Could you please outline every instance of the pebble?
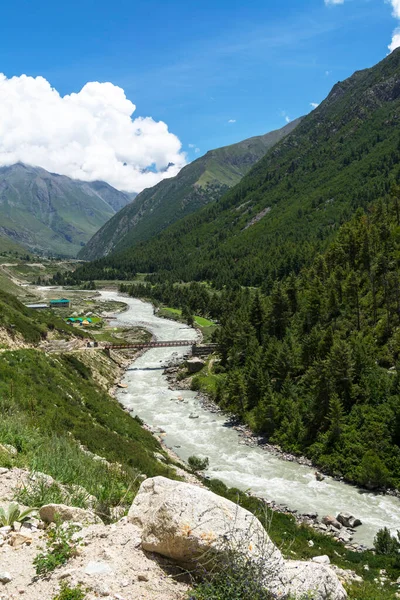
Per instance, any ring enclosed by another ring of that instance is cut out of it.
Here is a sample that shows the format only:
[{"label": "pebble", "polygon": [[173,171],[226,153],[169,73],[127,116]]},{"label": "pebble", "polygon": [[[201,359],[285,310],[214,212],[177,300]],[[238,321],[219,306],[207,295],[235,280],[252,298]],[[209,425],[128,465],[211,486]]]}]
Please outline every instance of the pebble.
[{"label": "pebble", "polygon": [[13,578],[9,572],[0,572],[0,581],[2,584],[6,584],[12,581]]}]

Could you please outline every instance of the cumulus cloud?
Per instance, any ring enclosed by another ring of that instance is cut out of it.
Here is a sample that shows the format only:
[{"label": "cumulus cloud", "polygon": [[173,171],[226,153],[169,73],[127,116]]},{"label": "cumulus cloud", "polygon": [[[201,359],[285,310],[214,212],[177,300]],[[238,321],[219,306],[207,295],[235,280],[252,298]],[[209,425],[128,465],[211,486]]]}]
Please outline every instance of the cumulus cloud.
[{"label": "cumulus cloud", "polygon": [[389,53],[393,52],[396,48],[400,47],[400,27],[399,27],[395,29],[393,33],[391,42],[388,47],[389,51]]},{"label": "cumulus cloud", "polygon": [[233,124],[236,123],[236,119],[229,119],[228,122],[229,123]]},{"label": "cumulus cloud", "polygon": [[131,118],[137,107],[126,97],[124,90],[110,83],[89,82],[77,93],[61,96],[43,76],[34,78],[25,75],[9,78],[0,73],[0,166],[11,165],[19,161],[74,178],[89,181],[104,180],[119,189],[137,192],[154,185],[162,179],[176,175],[187,162],[178,137],[171,133],[164,122],[156,122],[150,117]]},{"label": "cumulus cloud", "polygon": [[400,0],[387,0],[392,7],[393,11],[392,13],[395,18],[400,19]]},{"label": "cumulus cloud", "polygon": [[[400,47],[400,27],[397,27],[392,34],[392,38],[391,42],[388,47],[389,53],[393,52],[396,48]],[[392,14],[396,19],[400,19],[400,0],[386,0],[392,7]]]},{"label": "cumulus cloud", "polygon": [[310,105],[313,109],[317,108],[319,105],[319,103],[311,102]]}]

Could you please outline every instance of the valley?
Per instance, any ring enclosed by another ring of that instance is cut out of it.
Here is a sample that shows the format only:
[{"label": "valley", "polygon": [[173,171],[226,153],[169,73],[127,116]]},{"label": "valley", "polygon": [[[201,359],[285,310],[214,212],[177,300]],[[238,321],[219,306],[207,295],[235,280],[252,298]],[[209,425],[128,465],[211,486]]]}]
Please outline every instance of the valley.
[{"label": "valley", "polygon": [[[102,148],[103,171],[86,162],[85,175],[103,172],[141,193],[123,192],[102,181],[80,181],[20,162],[0,167],[0,562],[5,556],[6,572],[0,563],[0,600],[13,600],[23,593],[28,600],[93,600],[101,596],[116,600],[165,597],[169,600],[395,600],[400,594],[400,48],[378,63],[336,83],[326,98],[304,117],[292,121],[284,110],[285,127],[206,152],[190,142],[193,160],[188,164],[180,141],[164,123],[140,117],[130,129],[133,104],[112,84],[91,83],[85,91],[85,110],[97,110],[94,123],[108,141]],[[172,144],[169,153],[183,168],[163,157],[153,159],[130,147],[141,142],[147,128]],[[116,131],[101,127],[111,113],[120,136],[127,128],[134,137],[117,152],[107,146]],[[145,190],[140,181],[159,181]],[[114,92],[120,108],[111,108]],[[122,562],[129,551],[129,570]],[[79,530],[86,540],[80,547]]]}]

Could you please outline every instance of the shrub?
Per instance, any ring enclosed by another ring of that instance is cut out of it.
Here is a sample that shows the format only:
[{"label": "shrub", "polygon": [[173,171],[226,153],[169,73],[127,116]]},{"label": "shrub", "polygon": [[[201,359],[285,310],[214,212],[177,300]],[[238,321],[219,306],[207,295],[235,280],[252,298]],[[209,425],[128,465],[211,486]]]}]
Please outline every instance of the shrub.
[{"label": "shrub", "polygon": [[79,527],[68,523],[63,524],[58,520],[54,526],[50,526],[47,531],[46,552],[38,554],[34,559],[33,563],[36,568],[36,573],[40,576],[45,575],[53,571],[58,567],[66,563],[71,557],[76,556],[79,541],[72,539],[74,534],[79,531]]},{"label": "shrub", "polygon": [[59,593],[52,600],[84,600],[86,597],[86,593],[80,585],[71,589],[66,582],[61,582],[61,589]]},{"label": "shrub", "polygon": [[361,485],[371,488],[369,489],[386,487],[389,483],[389,471],[380,458],[372,450],[365,453],[360,465],[358,481]]},{"label": "shrub", "polygon": [[193,473],[205,470],[209,465],[209,461],[208,457],[207,457],[203,459],[199,457],[195,456],[190,456],[188,459],[188,463]]},{"label": "shrub", "polygon": [[376,535],[374,539],[374,546],[377,554],[392,555],[397,554],[400,550],[400,531],[397,532],[397,538],[391,535],[390,530],[386,527],[379,530]]}]

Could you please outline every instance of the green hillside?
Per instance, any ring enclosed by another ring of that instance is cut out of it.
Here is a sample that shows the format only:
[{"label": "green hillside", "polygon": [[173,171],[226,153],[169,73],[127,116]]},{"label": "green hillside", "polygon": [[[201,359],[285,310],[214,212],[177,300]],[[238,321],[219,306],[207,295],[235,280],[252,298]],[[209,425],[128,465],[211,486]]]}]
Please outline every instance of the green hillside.
[{"label": "green hillside", "polygon": [[[111,370],[110,385],[115,377],[115,364],[107,365],[102,354],[97,356],[98,363],[94,362],[94,373],[88,363],[89,358],[78,352],[51,354],[40,350],[37,346],[40,341],[56,334],[63,338],[71,336],[65,323],[50,312],[36,312],[27,308],[12,296],[0,290],[0,334],[1,338],[0,367],[0,467],[26,467],[53,476],[57,481],[71,487],[73,505],[86,506],[88,493],[96,495],[96,510],[104,518],[108,518],[111,507],[132,501],[141,481],[140,474],[174,476],[174,470],[154,458],[154,452],[162,452],[160,445],[153,436],[142,428],[138,420],[127,414],[114,399],[98,383],[98,367],[103,375]],[[39,483],[20,492],[19,500],[24,504],[39,506],[48,502],[59,502],[63,500],[57,484],[47,488]],[[89,451],[106,459],[110,465],[94,460],[82,446]],[[26,347],[12,351],[8,348],[17,340],[25,343]],[[16,448],[16,455],[7,453],[6,443]],[[84,487],[79,492],[74,488],[77,484]],[[81,333],[74,330],[74,335]]]},{"label": "green hillside", "polygon": [[133,246],[156,235],[171,224],[211,202],[219,199],[228,189],[237,184],[256,162],[274,145],[295,129],[301,119],[297,119],[281,129],[228,146],[210,151],[205,155],[183,168],[177,176],[164,180],[154,187],[145,190],[137,196],[134,203],[128,205],[105,224],[79,253],[80,258],[91,260],[108,254],[113,251]]},{"label": "green hillside", "polygon": [[18,163],[14,165],[0,168],[0,235],[33,252],[40,254],[51,254],[69,256],[75,256],[78,251],[105,222],[130,201],[129,197],[103,182],[90,183],[73,180],[65,176],[49,173],[43,169]]},{"label": "green hillside", "polygon": [[211,280],[219,286],[236,283],[269,287],[273,280],[298,271],[314,257],[335,235],[341,223],[347,221],[358,208],[366,209],[370,202],[387,194],[392,184],[400,178],[400,154],[399,131],[400,107],[400,49],[372,68],[357,72],[346,81],[337,83],[325,101],[301,122],[293,133],[270,150],[237,185],[219,200],[175,224],[156,238],[124,252],[109,257],[77,272],[77,278],[89,279],[91,272],[106,278],[117,273],[120,278],[135,271],[157,273],[158,279]]},{"label": "green hillside", "polygon": [[11,239],[3,235],[0,235],[0,256],[3,258],[7,256],[11,257],[22,256],[20,255],[26,256],[27,253],[25,248]]}]

